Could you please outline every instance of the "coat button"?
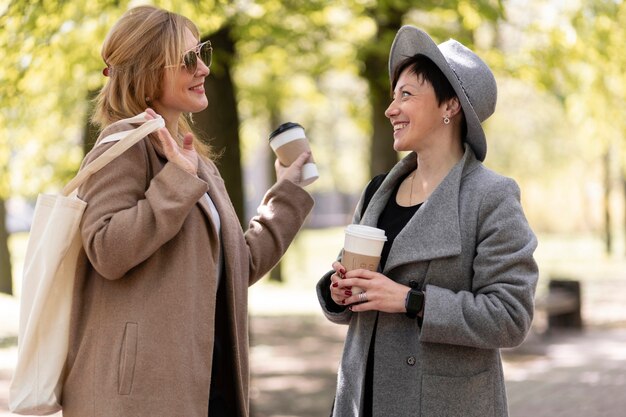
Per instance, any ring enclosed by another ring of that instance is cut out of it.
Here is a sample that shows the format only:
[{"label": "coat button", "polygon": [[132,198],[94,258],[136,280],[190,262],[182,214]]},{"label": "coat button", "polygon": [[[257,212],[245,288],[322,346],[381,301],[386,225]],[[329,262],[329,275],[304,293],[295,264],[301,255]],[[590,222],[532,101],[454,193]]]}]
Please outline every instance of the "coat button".
[{"label": "coat button", "polygon": [[417,289],[419,287],[419,283],[415,280],[410,280],[409,283],[409,287],[411,287],[413,289]]},{"label": "coat button", "polygon": [[414,366],[416,363],[416,358],[413,356],[409,356],[406,361],[409,366]]}]

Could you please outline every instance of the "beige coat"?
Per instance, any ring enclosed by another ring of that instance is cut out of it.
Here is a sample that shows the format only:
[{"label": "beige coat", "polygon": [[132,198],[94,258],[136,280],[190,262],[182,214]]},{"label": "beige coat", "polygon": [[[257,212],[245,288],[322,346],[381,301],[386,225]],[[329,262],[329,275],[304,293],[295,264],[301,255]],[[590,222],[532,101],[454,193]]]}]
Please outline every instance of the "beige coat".
[{"label": "beige coat", "polygon": [[[212,362],[220,239],[216,232],[204,194],[208,192],[219,213],[221,221],[221,241],[225,262],[222,278],[226,296],[234,363],[238,415],[244,417],[249,415],[248,394],[249,386],[247,301],[248,287],[269,271],[282,256],[312,208],[313,202],[308,192],[288,181],[280,181],[268,191],[258,213],[243,232],[218,171],[213,163],[201,160],[197,179],[166,160],[148,138],[130,149],[90,179],[79,191],[79,196],[88,203],[81,226],[84,250],[81,256],[74,296],[68,365],[62,401],[64,417],[128,417],[132,416],[195,417],[207,416]],[[87,163],[112,145],[96,147],[85,159]]]}]

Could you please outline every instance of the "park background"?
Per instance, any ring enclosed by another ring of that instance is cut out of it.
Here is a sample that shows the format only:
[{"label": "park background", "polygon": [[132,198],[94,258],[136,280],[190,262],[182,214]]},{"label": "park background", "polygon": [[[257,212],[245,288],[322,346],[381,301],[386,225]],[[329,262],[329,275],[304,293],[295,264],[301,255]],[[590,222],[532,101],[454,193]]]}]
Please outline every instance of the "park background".
[{"label": "park background", "polygon": [[[214,60],[206,85],[209,107],[194,117],[196,130],[220,152],[219,167],[244,227],[273,179],[273,157],[266,136],[283,121],[295,121],[305,126],[321,176],[307,188],[316,198],[316,207],[281,263],[265,281],[250,289],[254,405],[257,416],[321,416],[329,407],[344,329],[324,323],[315,298],[314,285],[342,248],[344,224],[348,223],[362,189],[372,176],[389,170],[399,157],[392,149],[392,128],[383,113],[389,102],[388,51],[397,29],[405,23],[424,28],[438,43],[453,37],[475,50],[493,69],[499,86],[496,113],[484,124],[488,140],[486,166],[513,178],[520,184],[525,212],[540,241],[536,255],[540,270],[538,297],[545,296],[550,279],[568,279],[582,283],[584,334],[610,339],[612,329],[626,329],[626,49],[626,4],[620,0],[424,0],[368,0],[104,1],[0,0],[0,220],[0,263],[0,378],[0,416],[15,352],[22,264],[34,202],[39,192],[56,192],[71,178],[98,134],[89,122],[92,100],[105,81],[100,49],[107,31],[128,7],[149,3],[186,15],[198,25],[203,38],[212,40]],[[549,341],[545,317],[539,314],[529,341],[530,358],[549,357]],[[602,388],[604,383],[626,389],[626,375],[621,377],[584,379],[581,383]],[[508,369],[523,380],[514,370],[529,368],[529,362],[511,360]],[[533,350],[533,340],[543,348]]]}]

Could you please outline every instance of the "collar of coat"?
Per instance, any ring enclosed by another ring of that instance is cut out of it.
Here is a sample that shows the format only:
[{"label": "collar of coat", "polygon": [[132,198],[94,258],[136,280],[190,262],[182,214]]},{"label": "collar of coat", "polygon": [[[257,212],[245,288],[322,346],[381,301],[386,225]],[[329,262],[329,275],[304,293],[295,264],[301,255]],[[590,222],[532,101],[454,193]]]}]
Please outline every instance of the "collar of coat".
[{"label": "collar of coat", "polygon": [[[403,264],[457,255],[461,253],[461,240],[459,212],[459,195],[462,178],[481,165],[469,146],[465,145],[465,151],[463,157],[450,171],[395,239],[385,267],[385,272]],[[361,224],[376,227],[380,215],[384,209],[398,181],[417,167],[416,153],[412,152],[394,166],[372,198],[361,220]]]}]

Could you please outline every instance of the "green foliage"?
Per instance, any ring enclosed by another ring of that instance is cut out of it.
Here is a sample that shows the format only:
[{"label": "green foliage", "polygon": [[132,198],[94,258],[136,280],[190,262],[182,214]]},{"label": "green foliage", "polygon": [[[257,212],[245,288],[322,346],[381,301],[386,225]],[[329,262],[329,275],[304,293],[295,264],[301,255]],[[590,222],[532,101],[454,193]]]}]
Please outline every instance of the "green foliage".
[{"label": "green foliage", "polygon": [[[623,46],[626,40],[626,5],[623,1],[603,0],[583,0],[576,2],[547,2],[539,0],[508,0],[507,5],[508,22],[499,39],[507,54],[500,67],[528,88],[528,92],[518,91],[505,106],[507,120],[501,120],[501,112],[487,125],[499,134],[492,149],[505,157],[494,165],[506,173],[516,174],[523,173],[527,191],[534,192],[534,198],[546,202],[533,214],[534,207],[529,207],[530,216],[540,220],[541,230],[602,231],[609,242],[612,226],[613,197],[621,197],[621,193],[614,193],[614,182],[618,165],[624,170],[626,166],[625,147],[626,129],[625,115],[626,60]],[[518,140],[526,144],[522,150]],[[516,158],[511,154],[520,153]],[[517,135],[521,131],[527,135]]]},{"label": "green foliage", "polygon": [[[256,2],[255,7],[249,7],[236,16],[234,28],[237,41],[237,59],[235,74],[239,106],[241,113],[244,154],[255,155],[266,147],[266,136],[278,123],[290,120],[297,121],[305,127],[310,138],[321,170],[338,174],[324,176],[314,187],[343,189],[341,168],[333,162],[337,148],[349,147],[350,140],[364,135],[354,121],[365,121],[367,116],[367,90],[357,83],[358,65],[355,46],[364,40],[364,18],[355,14],[346,2],[312,1],[281,2],[273,0]],[[346,135],[337,135],[339,123],[351,131]]]},{"label": "green foliage", "polygon": [[561,122],[567,115],[556,97],[545,91],[538,91],[530,84],[521,80],[500,76],[498,80],[499,97],[496,112],[486,123],[488,142],[487,165],[497,171],[513,177],[520,181],[528,178],[534,179],[540,171],[542,181],[546,181],[549,177],[558,173],[568,165],[580,149],[572,139],[567,125]]},{"label": "green foliage", "polygon": [[30,1],[18,0],[10,3],[0,18],[0,49],[5,50],[4,64],[0,70],[0,95],[2,102],[0,109],[0,137],[8,138],[4,145],[9,149],[10,159],[0,160],[1,166],[11,166],[11,172],[15,173],[10,182],[6,180],[0,189],[1,196],[17,195],[32,196],[42,190],[66,181],[74,174],[82,156],[80,145],[81,123],[86,106],[87,91],[98,88],[101,83],[101,60],[98,55],[99,47],[106,31],[123,10],[123,2],[103,1],[77,2],[55,1]]},{"label": "green foliage", "polygon": [[564,24],[546,29],[535,27],[543,36],[543,47],[536,50],[534,54],[535,71],[530,74],[540,84],[560,97],[569,113],[571,122],[585,135],[590,155],[596,157],[604,152],[615,143],[621,142],[624,149],[626,137],[626,72],[626,53],[623,46],[626,41],[626,2],[611,0],[584,0],[578,9],[568,10],[564,14],[567,20]]},{"label": "green foliage", "polygon": [[[353,145],[329,135],[329,126],[339,122],[352,125],[348,138],[367,136],[369,128],[368,88],[356,82],[356,77],[363,74],[369,56],[385,63],[394,31],[404,18],[410,23],[421,24],[419,13],[429,13],[437,18],[423,21],[438,23],[424,26],[443,37],[454,35],[461,40],[470,39],[477,28],[502,16],[501,1],[429,1],[418,4],[407,0],[372,1],[368,0],[329,1],[325,0],[265,0],[234,2],[226,0],[186,1],[162,0],[154,4],[189,16],[207,36],[227,24],[233,27],[237,44],[235,62],[237,93],[244,120],[270,120],[270,114],[282,118],[297,117],[314,134],[318,131],[319,143],[332,148]],[[0,164],[6,171],[0,181],[0,196],[19,195],[32,196],[41,190],[56,188],[74,175],[82,156],[80,144],[89,91],[98,90],[102,84],[100,47],[107,31],[131,3],[127,0],[60,1],[44,0],[35,1],[15,0],[0,8],[0,48],[7,53],[0,74],[0,137],[8,139],[0,143]],[[385,67],[375,73],[381,88],[388,88],[388,76]],[[221,71],[218,58],[212,71]]]}]

